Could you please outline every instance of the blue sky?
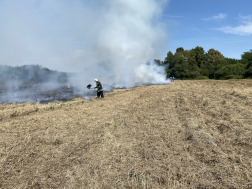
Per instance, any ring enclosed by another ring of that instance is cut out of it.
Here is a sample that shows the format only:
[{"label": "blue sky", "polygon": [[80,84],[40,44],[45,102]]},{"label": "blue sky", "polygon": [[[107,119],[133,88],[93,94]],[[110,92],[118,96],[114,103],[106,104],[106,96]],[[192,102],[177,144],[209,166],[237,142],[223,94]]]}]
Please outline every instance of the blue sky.
[{"label": "blue sky", "polygon": [[177,47],[182,47],[187,50],[191,49],[197,46],[203,47],[205,51],[208,51],[211,47],[221,52],[226,57],[240,59],[242,53],[248,51],[252,48],[252,0],[213,0],[209,1],[203,0],[179,0],[181,1],[171,0],[165,10],[162,19],[167,24],[168,30],[167,28],[168,36],[167,47],[168,51],[174,52]]}]

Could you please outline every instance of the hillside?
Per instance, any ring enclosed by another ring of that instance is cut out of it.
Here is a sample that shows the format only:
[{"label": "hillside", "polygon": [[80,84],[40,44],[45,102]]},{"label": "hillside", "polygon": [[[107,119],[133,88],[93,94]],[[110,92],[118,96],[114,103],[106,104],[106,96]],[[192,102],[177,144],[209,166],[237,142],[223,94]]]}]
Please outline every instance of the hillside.
[{"label": "hillside", "polygon": [[168,85],[145,86],[128,89],[119,89],[105,95],[105,99],[95,99],[84,101],[80,99],[70,102],[52,103],[45,105],[31,103],[0,106],[0,188],[125,188],[248,188],[252,188],[252,80],[238,80],[216,81],[212,80],[200,81],[177,81]]}]

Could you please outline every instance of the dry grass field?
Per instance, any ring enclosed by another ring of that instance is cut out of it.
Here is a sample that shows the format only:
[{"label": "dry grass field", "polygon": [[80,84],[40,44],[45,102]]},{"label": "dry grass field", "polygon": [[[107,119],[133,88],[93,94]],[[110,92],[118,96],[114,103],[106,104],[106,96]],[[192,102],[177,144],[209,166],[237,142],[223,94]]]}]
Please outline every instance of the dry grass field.
[{"label": "dry grass field", "polygon": [[132,189],[149,188],[169,188],[173,189],[186,188],[195,188],[199,189],[210,188],[252,188],[252,80],[233,80],[223,81],[207,80],[205,81],[177,81],[171,84],[155,86],[146,86],[129,89],[119,89],[105,95],[105,99],[95,99],[84,101],[78,98],[74,101],[61,103],[52,103],[44,105],[30,103],[6,105],[0,105],[0,188],[37,188],[63,188],[67,189],[84,188],[95,188],[99,189],[120,188]]}]

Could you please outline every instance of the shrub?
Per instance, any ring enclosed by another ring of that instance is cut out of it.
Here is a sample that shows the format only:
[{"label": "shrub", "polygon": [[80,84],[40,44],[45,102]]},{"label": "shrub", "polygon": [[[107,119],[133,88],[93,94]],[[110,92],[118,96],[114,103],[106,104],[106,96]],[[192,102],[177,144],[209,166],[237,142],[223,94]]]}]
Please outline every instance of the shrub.
[{"label": "shrub", "polygon": [[223,78],[225,79],[242,79],[244,77],[241,75],[235,75],[231,74],[233,75],[228,75]]},{"label": "shrub", "polygon": [[210,78],[207,76],[198,76],[194,79],[201,80],[206,80]]},{"label": "shrub", "polygon": [[239,79],[243,78],[242,75],[244,75],[246,70],[244,65],[239,63],[235,64],[227,65],[221,67],[218,71],[216,71],[214,75],[215,79]]}]

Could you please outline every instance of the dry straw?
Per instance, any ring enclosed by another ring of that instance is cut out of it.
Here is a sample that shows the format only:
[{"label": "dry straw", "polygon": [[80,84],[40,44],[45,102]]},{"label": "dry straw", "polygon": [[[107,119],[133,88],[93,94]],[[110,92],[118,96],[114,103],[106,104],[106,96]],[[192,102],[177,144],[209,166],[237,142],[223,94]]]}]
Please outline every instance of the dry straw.
[{"label": "dry straw", "polygon": [[136,188],[252,188],[252,92],[252,80],[240,80],[218,81],[209,80],[207,81],[177,81],[171,84],[159,86],[144,86],[131,89],[117,90],[106,94],[104,99],[83,100],[79,98],[74,101],[62,103],[52,103],[45,105],[30,103],[0,106],[0,188]]}]

